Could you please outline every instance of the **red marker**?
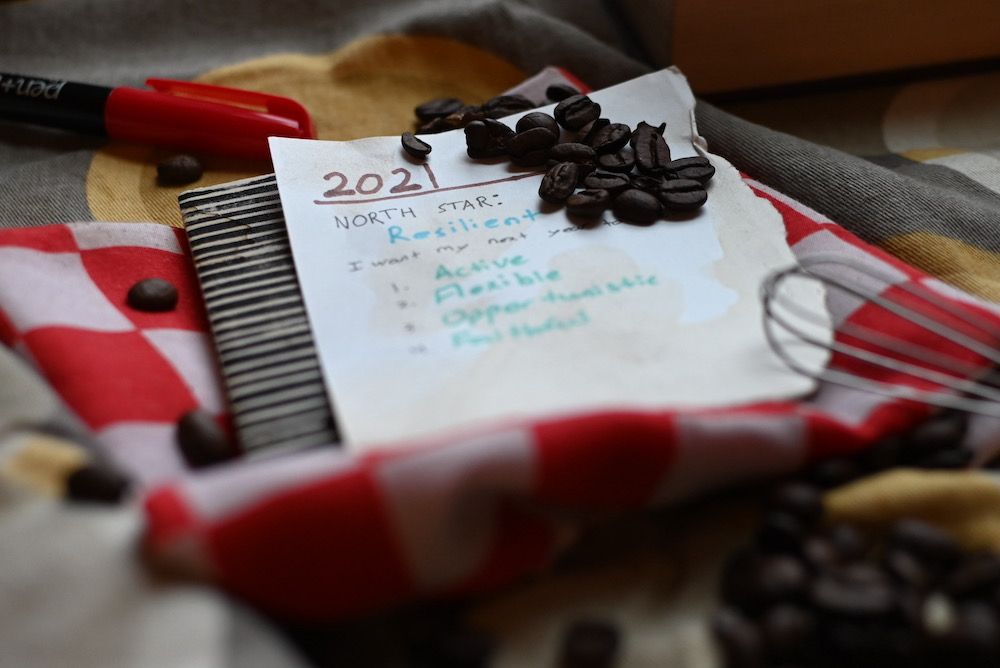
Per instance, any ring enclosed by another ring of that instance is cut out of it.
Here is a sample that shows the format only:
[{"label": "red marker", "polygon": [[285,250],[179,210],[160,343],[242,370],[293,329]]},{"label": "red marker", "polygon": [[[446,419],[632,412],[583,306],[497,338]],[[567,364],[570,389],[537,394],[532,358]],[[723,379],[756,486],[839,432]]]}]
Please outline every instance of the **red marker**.
[{"label": "red marker", "polygon": [[219,86],[161,79],[150,79],[145,83],[153,90],[127,87],[113,88],[4,73],[0,73],[0,120],[10,120],[101,135],[128,142],[161,145],[198,153],[211,153],[263,160],[270,159],[267,137],[315,138],[315,129],[307,110],[300,104],[290,98]]}]

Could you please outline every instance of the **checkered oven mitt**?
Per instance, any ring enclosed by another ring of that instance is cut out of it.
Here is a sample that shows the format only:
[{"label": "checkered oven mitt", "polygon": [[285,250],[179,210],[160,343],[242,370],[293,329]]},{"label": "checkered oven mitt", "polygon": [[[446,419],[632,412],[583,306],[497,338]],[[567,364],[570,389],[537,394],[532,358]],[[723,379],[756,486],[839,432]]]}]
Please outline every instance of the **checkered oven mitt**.
[{"label": "checkered oven mitt", "polygon": [[[172,425],[179,415],[198,403],[219,413],[218,387],[193,278],[177,231],[159,226],[94,223],[0,233],[0,303],[4,339],[29,357],[91,428],[108,455],[146,484],[147,548],[157,563],[213,579],[272,612],[302,618],[355,614],[414,598],[469,592],[494,587],[548,563],[581,518],[679,500],[738,481],[790,472],[817,458],[857,450],[926,416],[927,407],[827,384],[807,399],[698,411],[616,411],[537,420],[445,440],[399,444],[360,457],[331,448],[227,465],[195,475],[184,475],[172,439]],[[782,212],[791,248],[801,260],[820,254],[844,257],[895,278],[888,291],[916,281],[954,300],[958,293],[864,243],[819,214],[750,179],[747,183]],[[174,314],[133,314],[123,302],[129,285],[153,274],[177,283],[182,298]],[[885,329],[900,325],[898,318],[865,302],[830,300],[833,322],[862,322]],[[997,447],[997,437],[979,442]]]}]

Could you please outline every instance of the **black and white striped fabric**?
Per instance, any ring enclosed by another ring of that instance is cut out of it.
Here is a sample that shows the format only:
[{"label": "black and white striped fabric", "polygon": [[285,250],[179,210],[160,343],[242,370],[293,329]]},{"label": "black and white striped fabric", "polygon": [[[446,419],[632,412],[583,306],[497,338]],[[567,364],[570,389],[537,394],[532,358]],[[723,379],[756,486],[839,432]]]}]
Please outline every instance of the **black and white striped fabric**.
[{"label": "black and white striped fabric", "polygon": [[297,278],[274,174],[182,193],[179,201],[187,232],[240,442],[248,455],[334,443],[339,440]]}]

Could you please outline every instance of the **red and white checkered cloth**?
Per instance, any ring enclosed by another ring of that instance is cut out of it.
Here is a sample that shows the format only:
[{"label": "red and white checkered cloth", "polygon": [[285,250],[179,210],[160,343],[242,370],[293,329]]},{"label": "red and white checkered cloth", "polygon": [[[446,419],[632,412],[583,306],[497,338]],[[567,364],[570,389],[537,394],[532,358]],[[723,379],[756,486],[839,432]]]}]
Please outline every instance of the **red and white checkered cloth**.
[{"label": "red and white checkered cloth", "polygon": [[[859,449],[924,417],[927,407],[829,384],[807,399],[698,411],[615,411],[536,421],[434,441],[402,444],[360,457],[332,448],[228,465],[178,478],[146,495],[147,545],[154,555],[175,555],[205,567],[223,586],[275,614],[304,618],[327,618],[364,612],[416,598],[465,593],[498,586],[549,562],[574,525],[566,518],[634,509],[683,499],[731,483],[793,471],[813,459]],[[218,413],[222,407],[193,275],[177,231],[159,226],[94,223],[0,232],[0,310],[4,339],[29,356],[118,461],[149,483],[181,472],[170,433],[178,414],[198,403]],[[833,253],[892,277],[887,292],[916,281],[959,303],[976,301],[865,244],[823,216],[752,180],[747,182],[783,214],[790,246],[799,258]],[[126,291],[135,280],[155,274],[176,282],[182,295],[179,310],[172,314],[137,314],[123,304]],[[834,323],[857,322],[883,329],[904,326],[900,319],[864,301],[829,300]],[[997,313],[976,309],[999,325]]]},{"label": "red and white checkered cloth", "polygon": [[[27,358],[92,431],[114,462],[147,485],[174,478],[186,469],[175,443],[176,421],[186,412],[199,406],[222,418],[226,408],[194,271],[187,256],[183,232],[152,223],[121,224],[78,223],[0,232],[0,339]],[[126,305],[126,293],[135,282],[155,275],[176,284],[181,298],[174,311],[155,313],[138,311]]]}]

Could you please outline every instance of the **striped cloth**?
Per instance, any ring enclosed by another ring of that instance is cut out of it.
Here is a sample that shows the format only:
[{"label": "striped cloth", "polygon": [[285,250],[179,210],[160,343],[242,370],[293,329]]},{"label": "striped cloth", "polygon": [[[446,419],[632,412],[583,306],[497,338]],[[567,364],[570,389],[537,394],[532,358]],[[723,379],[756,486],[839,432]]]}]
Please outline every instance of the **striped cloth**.
[{"label": "striped cloth", "polygon": [[[826,384],[806,400],[758,404],[711,411],[618,411],[517,424],[456,439],[400,444],[360,458],[335,449],[315,450],[265,462],[246,462],[194,477],[155,491],[147,499],[149,548],[162,565],[210,577],[264,608],[283,615],[308,618],[348,615],[394,605],[415,597],[447,596],[491,588],[548,564],[579,518],[679,501],[733,483],[790,472],[815,459],[860,449],[927,416],[927,406]],[[748,183],[782,212],[791,248],[800,260],[832,255],[848,258],[892,279],[884,294],[917,283],[997,324],[1000,317],[966,297],[862,242],[822,215],[750,179]],[[906,331],[908,340],[926,343],[931,335],[903,327],[904,321],[869,302],[831,299],[829,306],[835,323],[864,323],[881,329]],[[988,421],[994,432],[981,442],[996,448],[997,424]]]}]

